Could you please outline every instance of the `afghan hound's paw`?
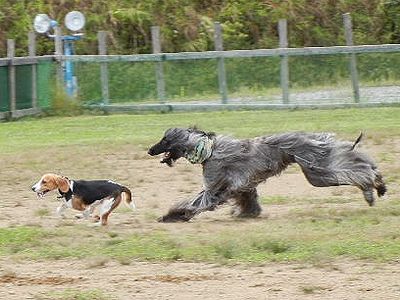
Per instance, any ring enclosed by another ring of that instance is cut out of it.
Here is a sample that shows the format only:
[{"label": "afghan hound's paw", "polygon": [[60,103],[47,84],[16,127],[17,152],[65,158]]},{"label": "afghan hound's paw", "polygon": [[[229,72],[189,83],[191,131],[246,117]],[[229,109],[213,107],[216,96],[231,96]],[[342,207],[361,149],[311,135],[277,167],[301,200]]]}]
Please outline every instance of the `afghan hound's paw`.
[{"label": "afghan hound's paw", "polygon": [[241,209],[239,208],[233,208],[231,212],[231,214],[233,217],[242,218],[256,218],[260,216],[261,212],[261,210],[245,211],[241,211]]},{"label": "afghan hound's paw", "polygon": [[233,209],[232,207],[231,213],[232,217],[241,218],[255,218],[260,216],[262,210],[256,209],[252,211],[243,211],[239,208],[241,207],[234,207]]},{"label": "afghan hound's paw", "polygon": [[256,218],[260,216],[260,212],[254,212],[250,213],[246,212],[245,212],[235,215],[235,217],[240,218]]},{"label": "afghan hound's paw", "polygon": [[169,214],[162,216],[157,219],[158,222],[166,223],[179,222],[187,222],[192,218],[187,215],[188,214],[182,213],[169,213]]},{"label": "afghan hound's paw", "polygon": [[173,217],[166,215],[158,218],[157,221],[161,223],[166,223],[183,222],[187,222],[190,220],[180,217]]}]

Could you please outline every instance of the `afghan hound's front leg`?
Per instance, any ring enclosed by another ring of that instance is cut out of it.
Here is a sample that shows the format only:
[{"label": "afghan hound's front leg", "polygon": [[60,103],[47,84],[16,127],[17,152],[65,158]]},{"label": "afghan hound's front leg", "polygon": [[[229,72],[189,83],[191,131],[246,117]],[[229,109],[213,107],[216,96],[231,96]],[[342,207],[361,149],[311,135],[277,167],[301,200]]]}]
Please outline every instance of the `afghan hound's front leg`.
[{"label": "afghan hound's front leg", "polygon": [[219,205],[225,203],[228,198],[226,192],[220,192],[214,193],[208,190],[203,190],[192,199],[183,201],[172,207],[167,214],[163,216],[158,219],[159,222],[184,222],[188,221],[196,215],[204,211],[208,211],[213,210]]}]

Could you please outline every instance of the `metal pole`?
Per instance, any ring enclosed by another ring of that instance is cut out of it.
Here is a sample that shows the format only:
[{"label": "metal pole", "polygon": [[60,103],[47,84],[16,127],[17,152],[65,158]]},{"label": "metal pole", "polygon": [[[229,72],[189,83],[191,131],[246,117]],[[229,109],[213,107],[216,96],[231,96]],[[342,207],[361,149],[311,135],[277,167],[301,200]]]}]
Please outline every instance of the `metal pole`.
[{"label": "metal pole", "polygon": [[[158,62],[157,61],[156,70],[157,92],[157,93],[160,103],[165,103],[165,83],[163,67],[163,62],[162,61]],[[153,53],[156,54],[162,53],[161,52],[160,31],[160,27],[158,26],[152,26],[151,29],[152,43]]]},{"label": "metal pole", "polygon": [[[349,55],[349,65],[353,90],[353,94],[354,100],[356,103],[360,103],[360,98],[359,85],[357,68],[356,55],[353,53]],[[354,46],[353,41],[352,22],[350,13],[345,13],[344,15],[343,13],[343,18],[345,31],[346,45],[349,46]]]},{"label": "metal pole", "polygon": [[[288,56],[286,55],[282,55],[281,58],[280,79],[282,92],[282,99],[284,104],[288,104],[289,102],[289,69]],[[287,27],[287,20],[285,19],[281,19],[278,24],[279,38],[279,47],[282,48],[288,48]]]},{"label": "metal pole", "polygon": [[55,57],[58,65],[57,66],[57,87],[61,89],[63,85],[63,62],[62,62],[60,57],[63,53],[63,48],[62,43],[63,45],[61,28],[57,26],[54,30],[55,32]]},{"label": "metal pole", "polygon": [[[221,57],[217,59],[218,61],[218,76],[219,88],[219,92],[221,96],[221,100],[223,104],[226,104],[228,99],[227,92],[226,72],[225,68],[224,59],[225,58]],[[215,50],[218,51],[223,51],[223,46],[222,27],[220,23],[215,21],[214,26],[214,38]]]},{"label": "metal pole", "polygon": [[[73,64],[74,63],[69,60],[64,61],[65,66],[64,75],[64,80],[66,87],[66,91],[68,95],[72,98],[75,94],[75,89],[73,79],[73,75],[74,71],[73,68]],[[69,40],[65,40],[64,43],[64,52],[65,56],[69,56],[73,54],[73,42]]]}]

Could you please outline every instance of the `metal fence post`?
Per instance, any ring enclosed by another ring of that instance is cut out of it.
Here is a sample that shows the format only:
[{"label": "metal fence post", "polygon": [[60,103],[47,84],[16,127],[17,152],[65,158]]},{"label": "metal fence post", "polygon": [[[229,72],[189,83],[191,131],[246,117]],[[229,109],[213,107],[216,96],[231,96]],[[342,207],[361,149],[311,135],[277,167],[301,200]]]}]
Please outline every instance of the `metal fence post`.
[{"label": "metal fence post", "polygon": [[16,74],[13,59],[15,55],[15,41],[12,39],[8,39],[7,42],[7,57],[9,60],[9,95],[10,107],[11,117],[13,114],[16,110]]},{"label": "metal fence post", "polygon": [[[357,104],[360,102],[360,98],[359,85],[357,67],[356,56],[353,52],[349,56],[349,65],[353,90],[353,94],[354,100]],[[345,13],[344,15],[343,13],[343,18],[345,31],[346,45],[349,46],[354,46],[353,41],[352,22],[350,13]]]},{"label": "metal fence post", "polygon": [[56,70],[57,76],[56,74],[57,80],[57,88],[59,89],[64,88],[63,71],[63,62],[61,59],[61,57],[63,53],[63,45],[61,28],[57,26],[54,30],[55,32],[55,39],[54,37],[55,45],[55,58],[58,64]]},{"label": "metal fence post", "polygon": [[[101,62],[100,67],[101,77],[102,99],[103,104],[108,105],[109,103],[109,81],[108,70],[108,66],[107,62]],[[106,41],[107,33],[106,31],[99,31],[98,34],[98,51],[99,55],[106,55],[107,53],[107,45]]]},{"label": "metal fence post", "polygon": [[[37,67],[36,63],[33,63],[32,66],[32,108],[36,109],[38,107],[37,98]],[[29,56],[32,57],[36,56],[36,37],[35,32],[31,31],[28,34],[28,40]]]},{"label": "metal fence post", "polygon": [[[284,104],[289,104],[289,71],[288,56],[286,55],[281,55],[280,81],[281,85],[282,93],[282,99]],[[288,48],[287,27],[287,20],[285,19],[280,19],[278,24],[279,38],[279,47],[282,48]]]},{"label": "metal fence post", "polygon": [[[225,70],[224,57],[220,57],[216,60],[218,60],[218,73],[219,91],[221,96],[222,104],[226,104],[228,99],[227,92],[226,72]],[[215,50],[218,51],[223,51],[223,46],[222,27],[220,23],[215,21],[214,26],[214,36]]]},{"label": "metal fence post", "polygon": [[[165,83],[163,65],[163,61],[159,61],[156,66],[156,70],[157,92],[158,98],[160,102],[161,103],[165,103]],[[161,47],[160,32],[160,27],[158,26],[152,26],[151,28],[152,46],[154,55],[155,54],[160,54],[162,51]]]}]

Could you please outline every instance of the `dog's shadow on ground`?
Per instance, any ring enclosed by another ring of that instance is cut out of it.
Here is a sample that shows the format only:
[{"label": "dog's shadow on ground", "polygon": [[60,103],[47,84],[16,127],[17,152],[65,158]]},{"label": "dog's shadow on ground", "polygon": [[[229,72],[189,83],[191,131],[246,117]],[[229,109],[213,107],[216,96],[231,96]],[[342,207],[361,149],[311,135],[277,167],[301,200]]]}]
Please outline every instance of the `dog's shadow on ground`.
[{"label": "dog's shadow on ground", "polygon": [[270,218],[270,216],[266,214],[265,215],[261,215],[255,218],[236,217],[218,218],[205,218],[201,220],[201,221],[205,223],[219,224],[223,224],[242,223],[255,223],[262,222]]}]

